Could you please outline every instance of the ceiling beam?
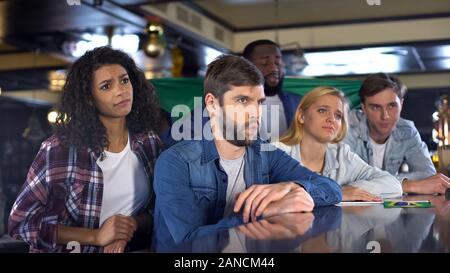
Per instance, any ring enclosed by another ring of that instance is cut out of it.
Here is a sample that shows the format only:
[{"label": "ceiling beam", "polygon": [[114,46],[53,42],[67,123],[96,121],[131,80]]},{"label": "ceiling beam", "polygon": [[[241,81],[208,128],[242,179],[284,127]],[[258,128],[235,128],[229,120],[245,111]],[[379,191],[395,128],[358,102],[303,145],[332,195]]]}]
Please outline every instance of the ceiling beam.
[{"label": "ceiling beam", "polygon": [[32,52],[27,52],[23,53],[15,53],[0,55],[0,71],[16,70],[23,69],[31,69],[36,68],[51,67],[66,66],[69,64],[67,61],[60,59],[48,54],[36,54]]},{"label": "ceiling beam", "polygon": [[[375,23],[368,23],[345,25],[298,28],[278,29],[279,44],[285,44],[293,42],[297,42],[304,48],[321,48],[365,45],[364,46],[410,42],[418,42],[438,40],[450,40],[450,17],[447,18],[425,19],[406,21],[399,21]],[[267,38],[268,39],[275,39],[275,29],[270,30],[233,33],[233,39],[234,43],[232,49],[235,52],[241,52],[246,44],[254,40]]]},{"label": "ceiling beam", "polygon": [[[440,73],[425,73],[409,74],[397,74],[398,78],[408,87],[408,90],[414,91],[414,89],[421,90],[431,89],[438,88],[450,88],[450,72],[444,72]],[[334,77],[326,77],[332,79],[359,80],[363,80],[367,77],[365,76],[356,76]]]},{"label": "ceiling beam", "polygon": [[168,25],[187,36],[223,51],[228,51],[232,48],[233,42],[233,32],[228,28],[196,11],[190,7],[178,2],[171,2],[161,5],[145,5],[140,8],[145,12],[152,15],[160,17],[163,21],[163,23]]},{"label": "ceiling beam", "polygon": [[30,90],[8,91],[3,91],[1,94],[2,97],[7,97],[16,100],[34,104],[45,105],[49,106],[56,105],[59,101],[62,92],[53,92],[48,90],[42,89],[37,90]]}]

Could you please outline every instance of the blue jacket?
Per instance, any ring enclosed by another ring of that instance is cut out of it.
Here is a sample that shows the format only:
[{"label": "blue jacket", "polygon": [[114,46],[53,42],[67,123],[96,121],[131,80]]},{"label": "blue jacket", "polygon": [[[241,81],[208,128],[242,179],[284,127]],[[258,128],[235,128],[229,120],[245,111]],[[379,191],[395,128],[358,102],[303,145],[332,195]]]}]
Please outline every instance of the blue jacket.
[{"label": "blue jacket", "polygon": [[[239,223],[239,221],[230,221],[223,218],[224,210],[226,203],[227,175],[220,165],[220,158],[213,140],[204,140],[183,141],[176,144],[161,154],[156,162],[154,184],[156,199],[154,219],[154,241],[157,251],[159,246],[174,243],[179,243],[195,237],[211,234],[223,228],[230,228],[225,223]],[[340,202],[342,197],[340,187],[335,181],[317,174],[299,165],[298,162],[282,151],[275,148],[271,151],[261,151],[262,142],[259,140],[250,146],[246,147],[244,173],[244,179],[247,187],[256,184],[265,184],[289,181],[293,181],[301,185],[312,197],[316,207],[330,205]],[[235,214],[233,217],[242,218]],[[223,220],[224,225],[220,225]]]},{"label": "blue jacket", "polygon": [[[411,180],[423,179],[430,176],[434,175],[436,171],[432,162],[427,146],[421,139],[420,135],[412,121],[400,118],[390,136],[387,144],[383,161],[383,169],[395,176],[399,181],[403,181],[405,178]],[[349,116],[349,132],[344,140],[352,149],[358,155],[369,164],[373,166],[373,152],[369,137],[369,131],[365,114],[359,110],[352,110]],[[399,168],[404,161],[409,167],[409,173],[399,173]]]}]

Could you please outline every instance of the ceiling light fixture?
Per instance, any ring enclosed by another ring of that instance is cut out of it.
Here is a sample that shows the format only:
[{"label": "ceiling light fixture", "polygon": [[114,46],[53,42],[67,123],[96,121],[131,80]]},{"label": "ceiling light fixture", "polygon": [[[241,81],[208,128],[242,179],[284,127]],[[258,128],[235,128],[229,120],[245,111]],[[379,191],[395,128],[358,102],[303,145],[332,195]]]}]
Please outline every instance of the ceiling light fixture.
[{"label": "ceiling light fixture", "polygon": [[146,32],[148,36],[148,38],[144,45],[143,50],[146,55],[152,58],[156,58],[161,56],[164,54],[165,50],[165,45],[164,34],[163,36],[164,31],[162,25],[155,23],[151,22],[153,23],[149,23],[146,27]]}]

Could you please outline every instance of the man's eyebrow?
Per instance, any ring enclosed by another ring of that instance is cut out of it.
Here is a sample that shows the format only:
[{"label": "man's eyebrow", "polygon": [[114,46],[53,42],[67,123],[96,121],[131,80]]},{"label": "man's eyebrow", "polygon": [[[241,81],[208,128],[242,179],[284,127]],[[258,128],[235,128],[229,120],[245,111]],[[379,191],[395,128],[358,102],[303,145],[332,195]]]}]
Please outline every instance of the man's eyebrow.
[{"label": "man's eyebrow", "polygon": [[[369,102],[369,106],[377,106],[381,107],[384,106],[380,104],[370,103]],[[391,101],[393,102],[389,102],[386,104],[384,105],[389,105],[396,104],[398,103],[395,101]]]},{"label": "man's eyebrow", "polygon": [[239,99],[243,98],[250,99],[250,97],[246,95],[237,95],[232,98],[234,99]]},{"label": "man's eyebrow", "polygon": [[[268,55],[263,55],[258,58],[260,59],[265,59],[270,58],[272,54],[266,54]],[[275,55],[276,60],[277,59],[281,59],[283,57],[280,55]]]}]

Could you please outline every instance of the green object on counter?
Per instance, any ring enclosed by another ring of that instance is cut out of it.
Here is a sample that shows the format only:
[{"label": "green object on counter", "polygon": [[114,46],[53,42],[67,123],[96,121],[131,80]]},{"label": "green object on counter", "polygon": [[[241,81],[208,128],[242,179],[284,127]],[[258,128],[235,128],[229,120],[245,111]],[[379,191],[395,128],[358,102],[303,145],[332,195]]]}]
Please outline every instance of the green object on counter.
[{"label": "green object on counter", "polygon": [[384,204],[384,208],[430,208],[434,207],[431,202],[427,200],[423,201],[405,201],[399,200],[397,201],[384,201],[383,206]]}]

